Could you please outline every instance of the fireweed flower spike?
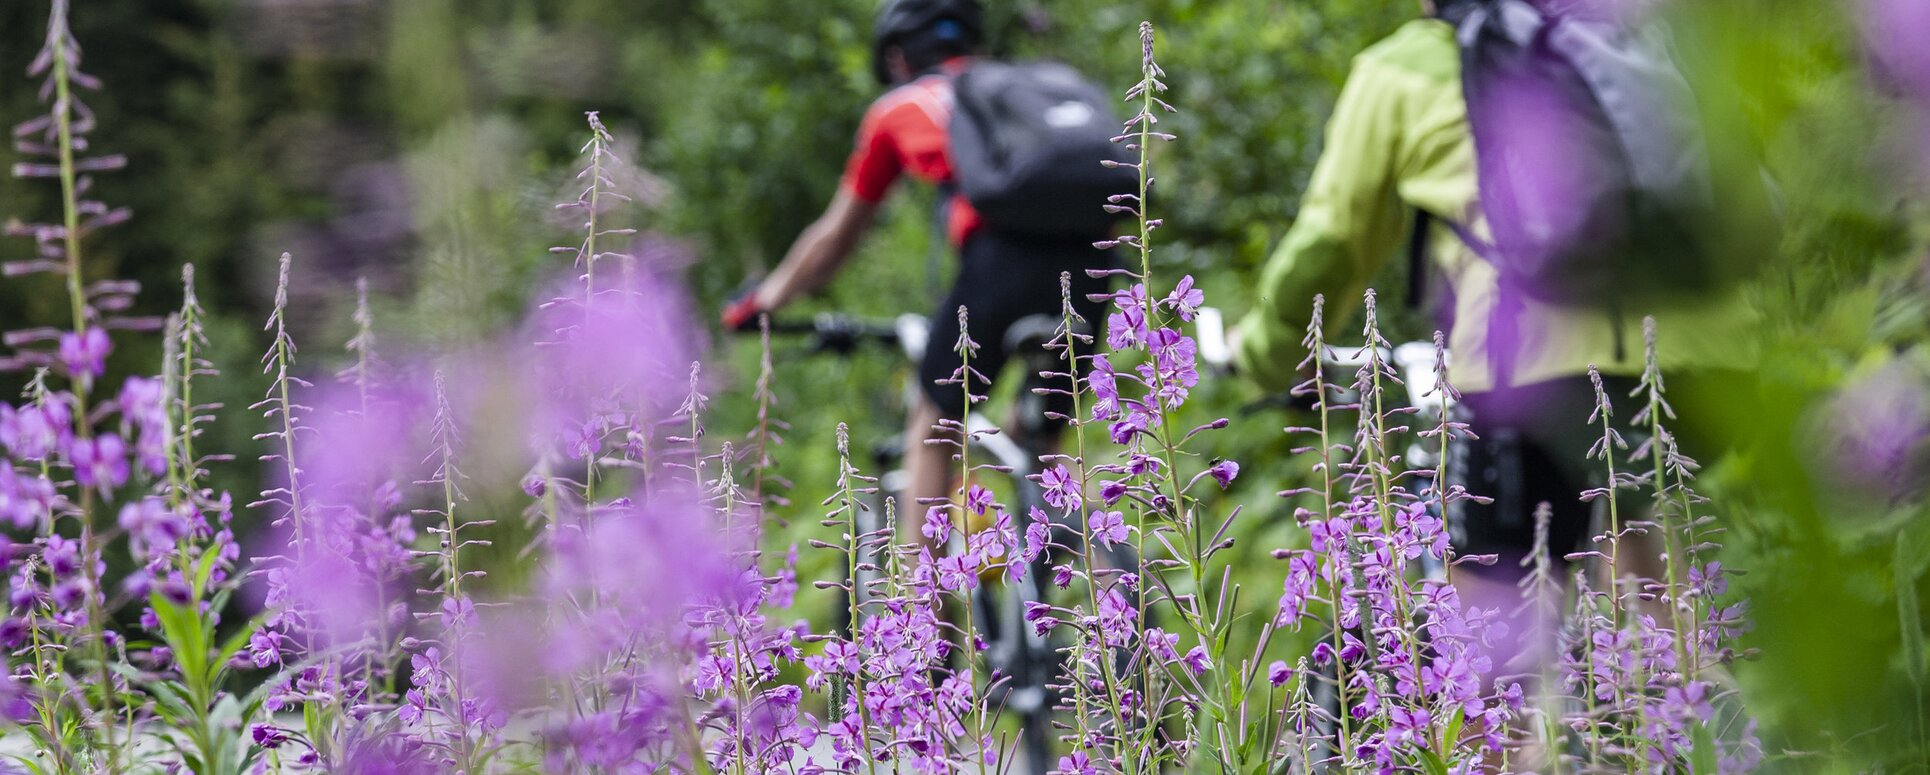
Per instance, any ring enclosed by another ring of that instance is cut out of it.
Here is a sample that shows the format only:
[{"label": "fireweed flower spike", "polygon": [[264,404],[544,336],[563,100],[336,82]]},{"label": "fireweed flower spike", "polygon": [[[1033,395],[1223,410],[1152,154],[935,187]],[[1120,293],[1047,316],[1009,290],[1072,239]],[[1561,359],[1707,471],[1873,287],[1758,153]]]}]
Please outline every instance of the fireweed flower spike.
[{"label": "fireweed flower spike", "polygon": [[[92,765],[118,768],[126,730],[115,731],[122,719],[124,681],[110,664],[120,635],[110,629],[101,558],[104,548],[94,529],[104,501],[129,478],[128,451],[119,433],[96,433],[93,394],[111,343],[104,328],[154,329],[159,320],[124,318],[138,284],[111,280],[89,283],[83,272],[82,240],[95,231],[126,220],[128,212],[85,197],[92,186],[91,173],[125,167],[125,156],[91,155],[87,136],[97,125],[92,110],[79,98],[79,90],[99,90],[101,82],[81,70],[81,47],[69,28],[67,0],[52,1],[42,46],[28,67],[28,78],[40,79],[39,97],[47,111],[12,128],[19,160],[10,171],[14,177],[56,179],[62,216],[58,223],[7,223],[6,234],[34,239],[34,258],[0,265],[0,274],[9,277],[42,272],[64,275],[70,318],[69,329],[38,328],[5,332],[0,338],[15,354],[0,358],[0,368],[60,366],[68,380],[68,391],[47,391],[43,372],[33,377],[35,411],[27,417],[43,437],[51,429],[54,443],[39,456],[40,474],[31,480],[29,503],[45,503],[47,542],[58,536],[60,516],[72,516],[80,573],[51,587],[55,606],[71,607],[59,622],[30,621],[15,631],[36,633],[50,625],[67,631],[45,647],[75,650],[49,663],[45,674],[67,680],[69,668],[91,672],[93,678],[66,686],[40,685],[56,695],[38,698],[42,749],[51,751],[59,769],[76,763],[73,745],[46,737],[72,735],[83,749],[97,745]],[[72,469],[72,498],[56,495],[69,484],[52,478],[54,460],[62,460]],[[22,348],[51,343],[55,352]],[[72,692],[72,703],[55,697]]]},{"label": "fireweed flower spike", "polygon": [[[1190,758],[1200,765],[1245,770],[1264,752],[1221,745],[1219,741],[1246,739],[1252,718],[1238,698],[1262,679],[1263,662],[1229,658],[1233,600],[1239,595],[1219,555],[1238,511],[1211,517],[1193,489],[1202,479],[1229,483],[1238,470],[1234,461],[1219,461],[1201,471],[1187,450],[1204,442],[1219,422],[1186,433],[1174,431],[1175,418],[1199,381],[1194,340],[1179,329],[1206,300],[1188,276],[1164,292],[1153,290],[1152,235],[1162,224],[1145,210],[1153,185],[1150,144],[1177,138],[1157,129],[1160,114],[1174,111],[1159,95],[1167,89],[1155,57],[1152,25],[1141,24],[1141,80],[1125,94],[1138,108],[1115,141],[1136,155],[1137,192],[1114,197],[1107,210],[1133,217],[1137,234],[1101,243],[1102,247],[1128,246],[1139,254],[1134,285],[1112,295],[1105,341],[1111,352],[1095,353],[1085,373],[1095,397],[1091,420],[1104,423],[1119,452],[1119,463],[1093,467],[1106,508],[1096,509],[1084,520],[1088,541],[1105,545],[1132,533],[1142,565],[1103,588],[1084,617],[1103,645],[1131,649],[1125,663],[1137,666],[1139,689],[1114,691],[1123,722],[1106,735],[1097,736],[1126,772],[1149,772]],[[1174,661],[1147,659],[1143,653],[1149,612],[1155,605],[1204,638],[1190,658]],[[1198,737],[1180,741],[1163,740],[1154,730],[1183,716]],[[1122,610],[1118,604],[1128,586],[1137,602]],[[1125,505],[1133,513],[1130,526],[1114,505]],[[1260,635],[1262,651],[1271,629]],[[1115,363],[1136,363],[1127,370]]]},{"label": "fireweed flower spike", "polygon": [[777,447],[783,444],[783,434],[789,430],[789,425],[772,414],[778,400],[773,388],[775,371],[772,360],[770,321],[768,316],[759,316],[760,350],[759,371],[754,390],[754,398],[757,403],[757,424],[749,436],[750,442],[746,449],[752,468],[751,499],[760,516],[789,505],[782,493],[789,488],[790,482],[775,471],[779,464],[775,454]]}]

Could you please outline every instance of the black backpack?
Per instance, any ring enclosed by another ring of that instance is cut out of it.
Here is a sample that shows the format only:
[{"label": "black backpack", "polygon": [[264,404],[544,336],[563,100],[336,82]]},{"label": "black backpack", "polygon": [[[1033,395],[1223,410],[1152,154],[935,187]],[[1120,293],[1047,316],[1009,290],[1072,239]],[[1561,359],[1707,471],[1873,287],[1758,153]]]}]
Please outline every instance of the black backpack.
[{"label": "black backpack", "polygon": [[1106,94],[1067,65],[1051,62],[1015,63],[979,61],[954,78],[955,109],[950,124],[950,146],[957,188],[991,227],[1002,232],[1046,238],[1094,239],[1106,236],[1118,217],[1103,210],[1109,196],[1137,191],[1137,174],[1129,167],[1107,167],[1103,161],[1128,161],[1124,147],[1110,142],[1121,126]]},{"label": "black backpack", "polygon": [[1616,19],[1586,14],[1559,0],[1463,0],[1443,13],[1456,27],[1462,58],[1462,82],[1476,151],[1480,200],[1493,240],[1485,245],[1452,222],[1462,239],[1498,269],[1505,290],[1555,304],[1607,306],[1622,298],[1653,292],[1707,291],[1717,275],[1707,234],[1716,207],[1704,130],[1691,90],[1654,30],[1630,26]]}]

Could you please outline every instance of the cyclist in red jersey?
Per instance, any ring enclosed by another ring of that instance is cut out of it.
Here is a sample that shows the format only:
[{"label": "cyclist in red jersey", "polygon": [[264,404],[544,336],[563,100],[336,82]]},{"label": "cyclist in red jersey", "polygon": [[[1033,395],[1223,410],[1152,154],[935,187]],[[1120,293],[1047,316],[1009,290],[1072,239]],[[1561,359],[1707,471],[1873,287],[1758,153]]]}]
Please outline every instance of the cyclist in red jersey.
[{"label": "cyclist in red jersey", "polygon": [[[948,137],[953,105],[952,79],[979,53],[983,14],[977,0],[890,0],[881,7],[874,28],[874,70],[881,83],[893,87],[868,108],[838,190],[826,211],[801,234],[778,267],[749,294],[725,310],[723,323],[732,330],[749,327],[760,313],[771,312],[827,284],[853,252],[897,179],[906,175],[949,192],[939,209],[940,231],[962,259],[955,286],[932,315],[931,337],[918,373],[925,390],[908,413],[904,461],[911,480],[906,494],[916,502],[945,498],[955,486],[950,446],[926,444],[940,418],[960,416],[966,407],[960,386],[935,384],[954,375],[961,363],[952,346],[959,336],[958,309],[966,308],[973,339],[980,347],[972,358],[973,371],[992,379],[1005,364],[1005,331],[1020,319],[1041,314],[1056,318],[1061,314],[1060,273],[1072,273],[1074,305],[1089,320],[1098,319],[1103,305],[1086,297],[1107,292],[1105,280],[1091,278],[1085,270],[1107,266],[1107,255],[1086,241],[1046,241],[1003,234],[987,227],[965,197],[953,190],[954,172]],[[1069,395],[1050,394],[1047,412],[1070,413]],[[908,521],[922,516],[922,509],[904,509]],[[974,382],[974,393],[988,388]]]}]

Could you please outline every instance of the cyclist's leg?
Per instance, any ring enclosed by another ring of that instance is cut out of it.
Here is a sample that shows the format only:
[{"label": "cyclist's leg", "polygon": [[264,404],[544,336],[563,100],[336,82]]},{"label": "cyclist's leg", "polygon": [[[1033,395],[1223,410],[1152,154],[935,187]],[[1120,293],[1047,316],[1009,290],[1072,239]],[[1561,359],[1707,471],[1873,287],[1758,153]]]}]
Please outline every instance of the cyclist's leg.
[{"label": "cyclist's leg", "polygon": [[925,541],[920,531],[930,504],[950,497],[956,487],[956,466],[952,458],[957,436],[939,428],[938,423],[947,414],[926,391],[920,391],[908,411],[905,433],[904,463],[907,476],[906,502],[899,509],[900,536],[906,541]]},{"label": "cyclist's leg", "polygon": [[[1011,428],[1018,442],[1045,454],[1056,454],[1060,449],[1067,423],[1058,417],[1070,417],[1077,407],[1073,395],[1077,383],[1067,378],[1048,378],[1028,367],[1023,388],[1027,397],[1035,396],[1035,391],[1044,390],[1035,400],[1014,402],[1011,416],[1004,427]],[[1073,312],[1083,321],[1082,330],[1088,335],[1101,333],[1108,302],[1093,298],[1108,293],[1111,285],[1108,278],[1088,276],[1087,270],[1109,267],[1110,255],[1087,246],[1070,246],[1042,265],[1070,274],[1070,289]],[[1063,302],[1057,276],[1034,278],[1037,286],[1026,301],[1027,314],[1045,316],[1055,320],[1063,319]],[[1046,369],[1055,374],[1075,371],[1058,353],[1052,353]],[[1091,344],[1080,342],[1075,351],[1089,356],[1094,348]],[[1038,438],[1020,436],[1028,427],[1037,428]],[[1044,413],[1044,418],[1027,418],[1019,414],[1027,411]]]},{"label": "cyclist's leg", "polygon": [[[900,525],[912,527],[910,536],[922,538],[918,530],[930,505],[953,496],[958,487],[957,434],[936,427],[940,420],[958,420],[966,415],[966,386],[958,381],[968,377],[971,394],[984,396],[990,389],[989,381],[1004,367],[1003,336],[1012,321],[1002,297],[1010,279],[1001,278],[998,243],[983,234],[974,236],[962,249],[961,268],[956,284],[932,315],[929,340],[917,373],[921,390],[909,413],[905,454],[912,505],[902,516]],[[970,371],[963,371],[966,360],[960,353],[960,309],[966,312],[965,328],[976,346],[969,357]]]},{"label": "cyclist's leg", "polygon": [[[1450,483],[1494,500],[1486,504],[1463,500],[1452,505],[1447,520],[1458,555],[1496,555],[1493,564],[1461,563],[1451,572],[1454,585],[1468,606],[1531,614],[1538,606],[1524,606],[1520,581],[1533,570],[1536,539],[1535,510],[1546,502],[1550,512],[1545,560],[1554,576],[1554,596],[1567,578],[1565,555],[1577,550],[1589,531],[1590,507],[1579,498],[1593,480],[1588,475],[1586,422],[1594,391],[1585,377],[1512,388],[1504,393],[1468,394],[1463,402],[1474,437],[1454,440],[1448,463]],[[1493,646],[1491,677],[1533,671],[1552,655],[1553,622],[1511,621],[1508,636]]]}]

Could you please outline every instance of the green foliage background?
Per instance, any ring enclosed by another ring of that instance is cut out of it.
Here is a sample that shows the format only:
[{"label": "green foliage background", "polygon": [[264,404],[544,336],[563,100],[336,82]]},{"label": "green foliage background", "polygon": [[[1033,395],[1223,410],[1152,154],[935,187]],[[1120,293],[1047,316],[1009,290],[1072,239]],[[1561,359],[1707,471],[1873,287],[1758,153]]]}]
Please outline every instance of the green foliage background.
[{"label": "green foliage background", "polygon": [[[548,206],[567,194],[587,110],[600,110],[640,170],[641,205],[618,220],[682,242],[700,310],[769,265],[829,198],[863,107],[875,96],[866,51],[871,0],[286,0],[81,0],[72,17],[90,69],[108,85],[89,99],[101,120],[95,147],[129,154],[130,170],[99,176],[99,195],[137,214],[90,245],[88,275],[141,279],[147,310],[171,309],[182,262],[198,265],[230,407],[247,405],[274,255],[295,252],[298,337],[317,376],[336,365],[354,278],[370,278],[390,350],[476,343],[511,333],[534,287],[564,270],[545,247],[574,239]],[[1759,149],[1783,199],[1786,237],[1756,293],[1767,316],[1764,396],[1722,419],[1755,431],[1752,449],[1710,472],[1733,536],[1729,565],[1750,569],[1763,661],[1740,668],[1776,747],[1843,753],[1845,767],[1920,756],[1925,661],[1919,612],[1930,540],[1921,502],[1870,504],[1819,480],[1808,453],[1819,401],[1839,385],[1890,362],[1926,371],[1922,181],[1902,175],[1905,143],[1885,128],[1897,111],[1866,74],[1849,6],[1830,0],[1698,0],[1675,8],[1684,61],[1701,89],[1739,102],[1745,115],[1725,139]],[[993,0],[994,52],[1066,59],[1114,88],[1134,79],[1139,20],[1157,23],[1181,141],[1160,151],[1161,272],[1198,276],[1213,303],[1238,312],[1247,280],[1288,225],[1320,144],[1321,126],[1354,53],[1418,13],[1404,0]],[[834,477],[832,423],[848,421],[861,448],[894,432],[899,366],[888,352],[820,359],[778,344],[779,414],[795,426],[781,455],[800,536]],[[1241,574],[1262,607],[1280,577],[1264,553],[1294,535],[1279,490],[1294,486],[1307,464],[1292,457],[1280,412],[1241,413],[1256,395],[1230,379],[1203,385],[1196,412],[1235,417],[1219,452],[1247,466],[1228,501],[1248,504]],[[950,261],[932,261],[928,193],[909,189],[831,291],[799,310],[835,309],[873,315],[926,311]],[[716,339],[714,439],[748,429],[756,347]],[[47,279],[0,281],[0,329],[60,319],[65,302]],[[0,73],[19,74],[40,42],[44,3],[0,2]],[[49,184],[0,181],[0,217],[47,218],[57,204]],[[37,112],[32,82],[0,77],[0,114],[11,123]],[[122,336],[117,369],[150,370],[159,348]],[[217,425],[217,446],[245,451],[254,429],[240,418]],[[245,461],[220,472],[229,488],[253,490]],[[0,261],[27,256],[25,240],[5,240]],[[1424,336],[1413,321],[1395,320],[1395,335]],[[1798,771],[1819,760],[1786,759]]]}]

